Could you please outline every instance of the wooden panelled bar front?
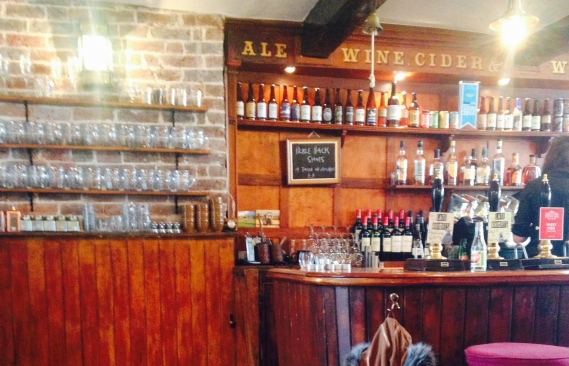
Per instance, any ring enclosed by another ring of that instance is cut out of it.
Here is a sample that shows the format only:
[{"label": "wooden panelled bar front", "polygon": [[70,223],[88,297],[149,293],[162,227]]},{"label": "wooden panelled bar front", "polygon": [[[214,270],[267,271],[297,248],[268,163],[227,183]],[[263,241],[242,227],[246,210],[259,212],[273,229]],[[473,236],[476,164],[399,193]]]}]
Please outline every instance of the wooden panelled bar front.
[{"label": "wooden panelled bar front", "polygon": [[465,365],[464,349],[470,345],[494,342],[525,342],[569,346],[569,271],[532,271],[472,273],[419,273],[393,269],[378,271],[355,270],[351,273],[323,273],[284,269],[272,269],[267,276],[273,280],[279,365],[293,366],[297,365],[326,366],[339,365],[352,346],[371,339],[386,315],[386,309],[390,307],[389,295],[396,292],[400,297],[401,310],[395,312],[395,316],[411,335],[414,343],[421,341],[432,345],[441,366]]},{"label": "wooden panelled bar front", "polygon": [[234,335],[229,323],[232,309],[232,279],[234,236],[224,234],[145,236],[136,237],[131,235],[100,237],[92,235],[51,235],[50,234],[3,236],[0,240],[0,365],[234,365]]}]

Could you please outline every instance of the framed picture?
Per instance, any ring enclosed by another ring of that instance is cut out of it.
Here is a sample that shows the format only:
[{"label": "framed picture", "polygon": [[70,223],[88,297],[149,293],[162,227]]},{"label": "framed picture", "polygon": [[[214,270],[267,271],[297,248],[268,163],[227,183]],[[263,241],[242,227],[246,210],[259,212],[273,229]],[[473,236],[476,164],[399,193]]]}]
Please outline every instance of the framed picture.
[{"label": "framed picture", "polygon": [[288,185],[316,185],[335,184],[340,182],[341,172],[341,147],[340,138],[322,138],[318,139],[287,139],[287,181]]}]

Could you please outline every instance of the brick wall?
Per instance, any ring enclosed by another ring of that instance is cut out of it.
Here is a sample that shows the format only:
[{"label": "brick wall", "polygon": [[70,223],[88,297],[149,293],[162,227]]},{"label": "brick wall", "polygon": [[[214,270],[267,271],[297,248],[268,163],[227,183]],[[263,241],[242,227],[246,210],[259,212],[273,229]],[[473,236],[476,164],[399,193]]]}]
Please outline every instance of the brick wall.
[{"label": "brick wall", "polygon": [[[58,57],[64,65],[69,56],[77,56],[77,34],[75,30],[79,20],[98,14],[107,19],[114,54],[115,88],[109,93],[99,93],[76,89],[66,76],[56,81],[55,97],[98,98],[117,98],[124,80],[136,82],[140,87],[159,85],[165,87],[183,87],[202,90],[204,94],[204,105],[209,108],[207,113],[176,113],[175,117],[177,125],[204,129],[210,140],[211,155],[202,156],[185,155],[180,160],[180,169],[187,169],[198,178],[194,189],[211,191],[214,195],[227,192],[227,159],[223,65],[223,17],[121,5],[68,0],[26,1],[0,1],[0,54],[9,60],[9,71],[0,81],[0,93],[6,95],[34,95],[34,78],[51,74],[51,60]],[[125,152],[35,150],[33,154],[34,163],[59,166],[108,167],[174,169],[174,155]],[[174,197],[151,197],[52,195],[35,195],[35,214],[80,214],[84,203],[92,201],[98,214],[105,215],[118,214],[123,202],[150,202],[152,218],[174,220]],[[158,111],[33,105],[29,110],[29,120],[78,123],[170,124],[171,114]],[[4,210],[14,205],[24,213],[28,213],[30,209],[26,195],[1,194],[0,209]],[[0,120],[25,120],[24,105],[0,103]],[[27,163],[28,157],[26,150],[0,150],[0,163]],[[20,55],[29,55],[32,62],[31,75],[21,75],[19,64]],[[186,203],[188,199],[181,199],[179,203]]]}]

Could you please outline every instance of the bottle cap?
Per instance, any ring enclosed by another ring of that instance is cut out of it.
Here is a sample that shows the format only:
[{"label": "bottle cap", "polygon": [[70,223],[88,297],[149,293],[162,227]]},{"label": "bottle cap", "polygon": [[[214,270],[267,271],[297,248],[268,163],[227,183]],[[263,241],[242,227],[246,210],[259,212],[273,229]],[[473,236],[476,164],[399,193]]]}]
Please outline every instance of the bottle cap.
[{"label": "bottle cap", "polygon": [[543,174],[542,182],[546,183],[545,182],[549,183],[548,182],[548,179],[547,174]]}]

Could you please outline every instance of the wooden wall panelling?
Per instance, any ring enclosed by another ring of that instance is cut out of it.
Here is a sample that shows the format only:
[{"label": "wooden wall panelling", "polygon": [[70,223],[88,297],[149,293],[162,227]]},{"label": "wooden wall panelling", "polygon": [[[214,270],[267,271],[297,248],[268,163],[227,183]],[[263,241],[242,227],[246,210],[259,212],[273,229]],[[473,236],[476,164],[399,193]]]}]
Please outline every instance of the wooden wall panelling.
[{"label": "wooden wall panelling", "polygon": [[11,364],[15,364],[15,353],[13,321],[12,296],[11,290],[12,286],[12,278],[10,258],[10,245],[2,245],[0,248],[0,309],[3,309],[0,312],[0,364],[6,365]]},{"label": "wooden wall panelling", "polygon": [[[83,361],[83,355],[82,338],[80,290],[81,289],[80,280],[80,256],[79,249],[80,245],[71,245],[66,241],[61,240],[61,251],[62,273],[63,279],[62,283],[63,289],[65,321],[65,347],[66,365],[82,365]],[[131,300],[134,293],[133,290],[131,294]]]},{"label": "wooden wall panelling", "polygon": [[100,364],[107,365],[111,365],[116,364],[114,342],[114,337],[115,333],[113,312],[115,300],[113,294],[113,277],[110,240],[102,240],[99,244],[95,246],[96,268],[97,299],[98,327]]},{"label": "wooden wall panelling", "polygon": [[96,269],[95,244],[91,241],[82,238],[79,242],[79,262],[81,313],[81,324],[83,347],[83,364],[87,366],[92,365],[94,366],[99,365],[99,336],[97,326],[97,314],[98,302],[96,282]]},{"label": "wooden wall panelling", "polygon": [[383,321],[385,316],[385,290],[381,288],[366,288],[366,307],[367,311],[366,315],[367,325],[366,323],[367,334],[367,338],[370,342],[375,333]]},{"label": "wooden wall panelling", "polygon": [[15,348],[14,353],[15,364],[20,365],[33,365],[35,360],[31,359],[33,344],[31,330],[30,300],[29,293],[28,260],[28,249],[23,240],[15,240],[10,243],[11,275],[12,280],[11,284],[13,321],[14,343]]},{"label": "wooden wall panelling", "polygon": [[236,366],[259,366],[260,346],[263,340],[260,336],[260,325],[259,306],[260,302],[259,289],[259,271],[255,269],[251,270],[246,269],[238,272],[234,270],[234,303],[235,309],[234,313],[236,328]]},{"label": "wooden wall panelling", "polygon": [[349,308],[350,322],[351,344],[358,344],[366,341],[366,335],[367,333],[365,321],[366,312],[365,289],[363,288],[348,288],[349,294]]},{"label": "wooden wall panelling", "polygon": [[471,345],[484,343],[488,343],[488,322],[489,302],[490,290],[487,288],[466,288],[466,301],[465,312],[468,316],[468,320],[465,324],[464,346],[467,347]]},{"label": "wooden wall panelling", "polygon": [[423,296],[423,318],[422,316],[423,328],[422,341],[432,346],[435,353],[439,355],[441,347],[441,320],[443,315],[442,288],[430,288],[424,291]]},{"label": "wooden wall panelling", "polygon": [[[341,303],[346,303],[347,288],[345,288],[338,293],[334,287],[322,287],[322,301],[324,313],[324,321],[323,326],[325,327],[324,338],[326,342],[326,348],[327,365],[339,366],[339,357],[349,346],[350,339],[349,330],[349,313],[347,314],[348,319],[341,321],[342,313],[346,307],[340,311],[336,305],[336,296],[339,295],[341,299]],[[340,333],[339,326],[348,326],[343,328]]]},{"label": "wooden wall panelling", "polygon": [[[569,346],[569,339],[568,335],[560,330],[569,328],[569,306],[559,306],[558,330],[557,345],[567,347]],[[569,304],[569,290],[566,286],[562,286],[561,289],[560,300],[560,304]]]},{"label": "wooden wall panelling", "polygon": [[459,365],[465,363],[464,354],[464,344],[465,324],[464,320],[467,315],[465,312],[465,294],[466,290],[461,288],[444,288],[442,295],[442,323],[440,351],[441,355],[444,355],[441,360],[443,365]]},{"label": "wooden wall panelling", "polygon": [[529,343],[534,343],[535,325],[536,302],[537,294],[537,290],[535,286],[519,286],[521,287],[516,287],[514,295],[514,311],[517,321],[512,324],[512,334],[511,338],[514,342]]},{"label": "wooden wall panelling", "polygon": [[38,347],[37,345],[48,345],[47,297],[45,285],[45,270],[44,247],[41,239],[36,238],[28,243],[28,253],[29,284],[30,327],[31,341],[33,345],[31,355],[33,364],[47,364],[49,359],[47,347],[43,346]]},{"label": "wooden wall panelling", "polygon": [[148,355],[146,343],[146,333],[147,331],[145,289],[145,284],[144,271],[145,267],[144,256],[144,244],[143,240],[136,240],[132,239],[128,241],[128,264],[130,299],[130,320],[129,324],[130,332],[131,359],[135,364],[148,365]]},{"label": "wooden wall panelling", "polygon": [[129,298],[131,291],[129,291],[129,254],[127,240],[112,240],[109,244],[111,253],[112,265],[112,282],[113,312],[114,336],[115,363],[118,365],[129,365],[132,361],[130,329]]},{"label": "wooden wall panelling", "polygon": [[536,309],[535,334],[535,343],[553,344],[557,344],[557,341],[559,312],[560,286],[544,286],[539,288],[538,287]]},{"label": "wooden wall panelling", "polygon": [[490,298],[488,324],[489,324],[488,335],[488,342],[506,342],[510,339],[513,299],[513,287],[497,287],[490,289]]},{"label": "wooden wall panelling", "polygon": [[415,287],[404,289],[404,297],[400,302],[401,308],[402,306],[403,319],[405,319],[405,327],[415,342],[421,339],[422,333],[423,318],[422,297],[423,292],[421,288]]}]

